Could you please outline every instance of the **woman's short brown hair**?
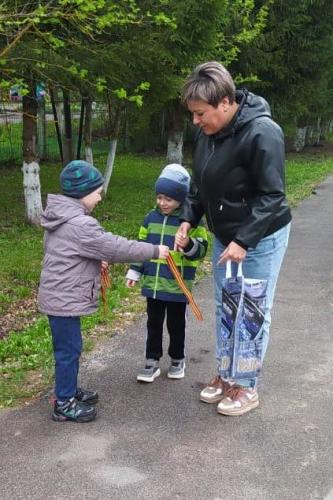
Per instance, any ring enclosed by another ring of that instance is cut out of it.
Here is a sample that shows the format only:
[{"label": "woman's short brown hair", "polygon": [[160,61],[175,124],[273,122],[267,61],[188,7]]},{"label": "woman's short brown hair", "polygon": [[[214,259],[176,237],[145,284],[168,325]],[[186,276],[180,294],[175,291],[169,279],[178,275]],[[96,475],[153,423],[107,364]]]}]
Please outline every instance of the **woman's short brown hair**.
[{"label": "woman's short brown hair", "polygon": [[181,99],[184,105],[187,105],[190,100],[201,100],[215,107],[222,101],[223,97],[228,97],[231,104],[235,101],[235,94],[236,90],[234,82],[229,72],[221,63],[215,61],[211,61],[198,65],[188,77],[182,89]]}]

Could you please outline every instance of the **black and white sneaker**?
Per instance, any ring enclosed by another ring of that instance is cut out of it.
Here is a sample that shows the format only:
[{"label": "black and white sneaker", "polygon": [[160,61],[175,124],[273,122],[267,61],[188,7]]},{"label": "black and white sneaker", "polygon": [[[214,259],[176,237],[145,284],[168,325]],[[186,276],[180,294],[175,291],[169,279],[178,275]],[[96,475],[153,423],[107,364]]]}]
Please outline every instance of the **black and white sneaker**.
[{"label": "black and white sneaker", "polygon": [[98,393],[95,391],[91,391],[78,387],[75,395],[75,399],[78,401],[85,403],[89,405],[93,405],[97,403],[99,398]]},{"label": "black and white sneaker", "polygon": [[160,370],[158,360],[151,359],[147,359],[146,364],[144,368],[140,370],[137,376],[137,381],[148,382],[153,382],[159,375],[160,377]]},{"label": "black and white sneaker", "polygon": [[97,414],[95,407],[89,405],[85,403],[78,401],[74,398],[71,398],[63,403],[54,402],[54,410],[52,415],[52,419],[59,422],[70,421],[80,423],[87,422],[91,421],[95,419]]}]

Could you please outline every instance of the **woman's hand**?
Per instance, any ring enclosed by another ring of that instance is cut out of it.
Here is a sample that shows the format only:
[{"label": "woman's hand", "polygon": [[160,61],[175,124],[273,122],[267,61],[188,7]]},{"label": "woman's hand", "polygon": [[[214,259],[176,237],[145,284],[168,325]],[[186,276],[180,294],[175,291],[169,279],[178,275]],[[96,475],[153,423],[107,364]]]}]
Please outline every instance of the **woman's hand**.
[{"label": "woman's hand", "polygon": [[238,263],[242,262],[245,258],[247,254],[246,250],[236,243],[232,241],[225,249],[220,256],[218,262],[220,265],[224,263],[228,260],[234,261]]},{"label": "woman's hand", "polygon": [[188,233],[191,228],[191,224],[188,222],[182,222],[177,231],[175,238],[174,250],[177,251],[182,251],[183,248],[187,246],[188,242],[189,242]]},{"label": "woman's hand", "polygon": [[179,248],[183,250],[189,243],[189,239],[188,236],[185,236],[177,232],[175,236],[175,247],[176,245],[178,249]]}]

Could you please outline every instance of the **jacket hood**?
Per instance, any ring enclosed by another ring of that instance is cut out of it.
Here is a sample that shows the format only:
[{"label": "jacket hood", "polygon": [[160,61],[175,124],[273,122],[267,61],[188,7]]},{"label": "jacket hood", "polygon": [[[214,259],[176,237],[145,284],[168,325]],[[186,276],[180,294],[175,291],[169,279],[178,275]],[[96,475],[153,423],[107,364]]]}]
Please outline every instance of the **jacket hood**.
[{"label": "jacket hood", "polygon": [[227,128],[215,134],[215,138],[223,138],[231,134],[233,135],[248,123],[259,117],[267,117],[272,118],[269,104],[267,102],[263,97],[256,95],[244,89],[236,91],[236,102],[240,105],[235,115]]},{"label": "jacket hood", "polygon": [[60,227],[63,224],[75,217],[89,213],[79,200],[61,195],[56,195],[50,194],[47,198],[47,207],[41,215],[40,223],[42,227],[48,231],[54,231]]}]

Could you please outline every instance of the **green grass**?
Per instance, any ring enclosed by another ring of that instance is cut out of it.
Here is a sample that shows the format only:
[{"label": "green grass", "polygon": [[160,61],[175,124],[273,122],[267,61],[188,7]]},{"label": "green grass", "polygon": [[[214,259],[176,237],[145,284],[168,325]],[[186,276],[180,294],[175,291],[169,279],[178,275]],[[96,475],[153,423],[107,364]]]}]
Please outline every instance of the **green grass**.
[{"label": "green grass", "polygon": [[333,172],[333,158],[325,156],[321,158],[315,157],[300,156],[296,155],[290,155],[286,165],[286,190],[289,203],[291,207],[295,207],[299,202],[310,195],[314,189],[328,174]]},{"label": "green grass", "polygon": [[[40,272],[40,266],[43,252],[42,247],[43,233],[40,229],[26,225],[24,219],[24,202],[21,171],[19,166],[1,167],[0,202],[1,215],[0,230],[0,333],[2,322],[10,313],[29,315],[29,311],[24,311],[25,301],[36,294]],[[48,326],[45,316],[36,315],[35,319],[31,318],[29,326],[20,331],[13,331],[0,342],[0,407],[12,406],[36,394],[51,383],[53,374],[52,350]],[[95,214],[105,229],[135,239],[143,216],[154,204],[154,182],[165,162],[165,158],[129,155],[118,155],[107,198],[96,208]],[[109,312],[105,315],[102,306],[96,314],[82,319],[86,350],[92,349],[100,332],[104,335],[112,333],[114,321],[121,322],[121,313],[142,310],[143,302],[137,300],[139,290],[129,291],[125,286],[124,276],[127,266],[118,264],[111,267],[112,289],[108,293]],[[301,200],[310,195],[316,185],[333,171],[333,159],[326,157],[310,157],[293,155],[288,159],[286,173],[287,194],[291,205],[296,206]],[[48,164],[41,167],[41,181],[44,205],[47,192],[58,192],[58,179],[61,168],[58,164]],[[106,158],[101,156],[96,159],[96,164],[103,171]]]}]

